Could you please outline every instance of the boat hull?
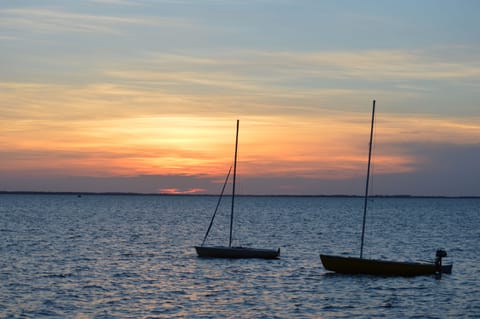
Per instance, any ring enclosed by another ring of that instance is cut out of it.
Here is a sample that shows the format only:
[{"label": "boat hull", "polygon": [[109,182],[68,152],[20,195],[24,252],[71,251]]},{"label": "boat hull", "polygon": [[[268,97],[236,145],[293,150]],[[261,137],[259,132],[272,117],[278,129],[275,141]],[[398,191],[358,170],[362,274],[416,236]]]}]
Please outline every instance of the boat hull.
[{"label": "boat hull", "polygon": [[[425,263],[405,262],[389,261],[365,259],[361,258],[326,255],[320,255],[320,258],[325,269],[339,273],[350,274],[362,274],[384,276],[416,276],[437,274],[438,272],[437,268],[434,263]],[[441,272],[448,274],[452,272],[452,265],[441,265]]]},{"label": "boat hull", "polygon": [[244,247],[236,247],[214,246],[195,246],[196,251],[199,257],[222,258],[252,258],[271,259],[275,259],[279,257],[280,253],[280,249],[275,250],[271,249],[263,249]]}]

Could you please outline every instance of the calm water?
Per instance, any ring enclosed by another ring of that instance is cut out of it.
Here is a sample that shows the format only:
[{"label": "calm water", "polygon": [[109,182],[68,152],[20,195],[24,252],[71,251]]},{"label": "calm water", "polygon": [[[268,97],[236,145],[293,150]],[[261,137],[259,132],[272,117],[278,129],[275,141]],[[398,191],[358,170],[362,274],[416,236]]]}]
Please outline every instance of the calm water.
[{"label": "calm water", "polygon": [[[281,259],[272,261],[203,259],[197,258],[193,246],[201,242],[217,199],[213,197],[110,196],[30,195],[0,195],[0,318],[9,318],[276,318],[478,318],[480,311],[480,199],[375,199],[368,215],[365,256],[402,260],[432,259],[436,248],[445,247],[454,263],[453,274],[437,280],[433,277],[399,278],[337,275],[325,272],[319,259],[319,253],[358,254],[362,211],[362,198],[238,197],[235,237],[238,244],[269,248],[281,248]],[[209,244],[227,244],[228,205],[227,201],[219,213]]]}]

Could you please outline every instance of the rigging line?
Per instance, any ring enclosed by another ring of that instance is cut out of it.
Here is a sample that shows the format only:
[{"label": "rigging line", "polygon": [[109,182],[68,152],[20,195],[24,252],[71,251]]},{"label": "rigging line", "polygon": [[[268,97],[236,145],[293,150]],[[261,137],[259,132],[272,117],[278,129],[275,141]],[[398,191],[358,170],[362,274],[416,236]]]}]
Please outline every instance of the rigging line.
[{"label": "rigging line", "polygon": [[214,213],[211,219],[209,226],[202,242],[202,245],[200,246],[203,246],[207,238],[213,224],[214,220],[215,217],[221,202],[227,183],[231,172],[232,167],[231,165],[227,175],[221,191],[221,193],[217,202],[216,209],[215,207]]}]

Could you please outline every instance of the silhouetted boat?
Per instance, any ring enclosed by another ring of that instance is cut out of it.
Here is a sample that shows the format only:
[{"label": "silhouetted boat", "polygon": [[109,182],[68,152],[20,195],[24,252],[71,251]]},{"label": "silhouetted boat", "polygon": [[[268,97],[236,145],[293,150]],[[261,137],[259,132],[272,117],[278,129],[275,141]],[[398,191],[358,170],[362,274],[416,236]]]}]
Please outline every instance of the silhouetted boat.
[{"label": "silhouetted boat", "polygon": [[236,175],[238,141],[239,125],[239,120],[237,120],[236,133],[235,153],[234,160],[234,166],[232,189],[232,193],[230,219],[230,227],[229,246],[206,246],[204,245],[210,231],[224,192],[227,183],[231,172],[231,166],[226,178],[215,210],[201,246],[194,246],[199,257],[224,258],[253,258],[274,259],[279,257],[280,253],[280,249],[267,249],[247,247],[238,247],[232,246],[233,223],[235,195]]},{"label": "silhouetted boat", "polygon": [[452,270],[452,265],[441,265],[441,258],[446,255],[444,250],[437,250],[437,255],[436,262],[427,263],[415,262],[406,262],[379,260],[361,258],[326,255],[320,255],[320,257],[325,269],[339,273],[350,274],[361,274],[385,276],[413,276],[439,274],[441,273],[450,274]]},{"label": "silhouetted boat", "polygon": [[271,249],[265,249],[245,247],[230,247],[218,246],[195,246],[198,256],[203,257],[226,258],[255,258],[270,259],[274,259],[278,258],[280,253],[280,249],[275,250]]},{"label": "silhouetted boat", "polygon": [[320,258],[325,269],[339,273],[350,274],[361,274],[385,276],[412,276],[442,274],[450,274],[452,270],[452,265],[442,265],[442,258],[447,256],[446,251],[440,249],[436,251],[436,256],[434,261],[430,262],[407,262],[370,259],[363,258],[363,251],[366,215],[367,210],[368,194],[373,136],[375,113],[375,101],[374,99],[372,113],[370,137],[368,161],[366,185],[364,200],[364,209],[361,241],[360,258],[320,254]]}]

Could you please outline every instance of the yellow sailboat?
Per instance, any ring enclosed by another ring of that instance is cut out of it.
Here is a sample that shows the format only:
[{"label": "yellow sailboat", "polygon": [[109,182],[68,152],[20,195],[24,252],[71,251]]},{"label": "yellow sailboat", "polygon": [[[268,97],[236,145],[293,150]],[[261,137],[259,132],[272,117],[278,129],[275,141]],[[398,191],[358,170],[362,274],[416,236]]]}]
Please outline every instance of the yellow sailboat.
[{"label": "yellow sailboat", "polygon": [[321,254],[320,258],[325,269],[338,273],[351,274],[363,274],[385,276],[413,276],[439,274],[445,273],[450,274],[452,270],[452,265],[442,265],[442,258],[447,256],[446,251],[440,249],[436,251],[435,260],[429,263],[423,262],[413,262],[391,261],[371,259],[363,258],[363,252],[365,228],[365,224],[367,209],[370,172],[375,113],[375,99],[373,103],[370,137],[367,174],[364,201],[364,209],[362,230],[361,239],[360,257],[349,257]]}]

